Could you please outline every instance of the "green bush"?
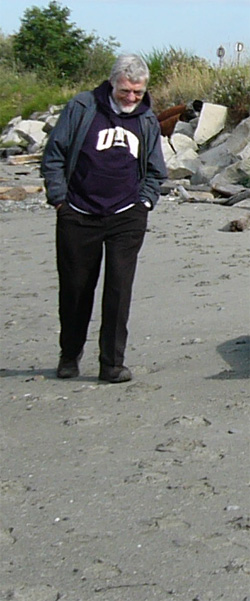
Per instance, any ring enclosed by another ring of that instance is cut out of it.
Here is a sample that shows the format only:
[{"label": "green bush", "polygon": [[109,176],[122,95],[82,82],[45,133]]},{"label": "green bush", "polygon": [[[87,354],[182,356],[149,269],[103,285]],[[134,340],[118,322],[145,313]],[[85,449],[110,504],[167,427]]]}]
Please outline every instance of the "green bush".
[{"label": "green bush", "polygon": [[58,82],[55,84],[49,84],[44,80],[40,80],[35,73],[18,73],[14,70],[7,69],[0,66],[0,103],[1,107],[0,116],[0,130],[15,116],[20,115],[24,118],[28,118],[34,111],[43,111],[47,110],[50,104],[62,104],[66,102],[70,99],[74,92],[72,87],[61,86]]},{"label": "green bush", "polygon": [[229,120],[234,123],[240,121],[249,114],[250,104],[250,65],[246,66],[230,67],[217,70],[214,84],[212,88],[210,97],[212,102],[225,105],[229,108]]},{"label": "green bush", "polygon": [[15,67],[15,61],[12,36],[5,36],[1,30],[0,28],[0,66],[12,69],[13,68]]}]

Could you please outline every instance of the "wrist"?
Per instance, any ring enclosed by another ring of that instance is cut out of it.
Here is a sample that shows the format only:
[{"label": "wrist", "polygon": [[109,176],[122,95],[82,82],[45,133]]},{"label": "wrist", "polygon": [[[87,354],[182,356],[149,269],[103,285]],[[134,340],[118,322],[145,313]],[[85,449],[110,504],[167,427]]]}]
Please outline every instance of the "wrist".
[{"label": "wrist", "polygon": [[146,199],[141,199],[141,201],[145,206],[148,210],[152,209],[152,204],[150,200]]}]

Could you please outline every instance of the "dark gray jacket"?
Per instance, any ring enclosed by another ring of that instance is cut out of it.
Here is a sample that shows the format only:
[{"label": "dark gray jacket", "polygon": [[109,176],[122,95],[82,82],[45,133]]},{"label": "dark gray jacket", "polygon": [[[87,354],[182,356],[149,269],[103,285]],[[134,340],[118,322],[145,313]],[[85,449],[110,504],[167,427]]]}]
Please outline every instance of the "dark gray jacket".
[{"label": "dark gray jacket", "polygon": [[[63,110],[54,128],[51,133],[44,152],[41,169],[45,181],[48,203],[55,206],[61,203],[67,196],[68,184],[75,168],[80,151],[86,135],[96,113],[96,105],[94,96],[92,92],[82,92],[69,101]],[[156,204],[160,194],[160,186],[167,176],[167,172],[162,153],[160,141],[160,130],[158,122],[150,107],[144,114],[138,116],[140,127],[140,144],[141,148],[140,157],[140,188],[139,195],[141,200],[150,200],[152,207]]]}]

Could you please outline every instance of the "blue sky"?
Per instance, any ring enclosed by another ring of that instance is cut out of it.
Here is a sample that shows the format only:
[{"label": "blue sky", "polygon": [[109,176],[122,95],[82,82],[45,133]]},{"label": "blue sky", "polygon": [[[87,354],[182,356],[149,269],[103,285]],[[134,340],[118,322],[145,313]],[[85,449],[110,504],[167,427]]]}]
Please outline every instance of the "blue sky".
[{"label": "blue sky", "polygon": [[[216,65],[218,61],[216,50],[222,44],[226,51],[225,57],[229,60],[236,58],[235,45],[239,41],[245,45],[241,57],[242,61],[244,56],[250,57],[250,0],[61,0],[61,6],[67,6],[71,12],[69,20],[88,33],[94,32],[101,38],[115,37],[121,44],[120,52],[138,52],[149,53],[154,48],[160,50],[171,46],[205,58]],[[0,27],[4,34],[10,34],[18,31],[20,27],[20,20],[26,9],[35,6],[42,8],[48,6],[50,0],[0,0]]]}]

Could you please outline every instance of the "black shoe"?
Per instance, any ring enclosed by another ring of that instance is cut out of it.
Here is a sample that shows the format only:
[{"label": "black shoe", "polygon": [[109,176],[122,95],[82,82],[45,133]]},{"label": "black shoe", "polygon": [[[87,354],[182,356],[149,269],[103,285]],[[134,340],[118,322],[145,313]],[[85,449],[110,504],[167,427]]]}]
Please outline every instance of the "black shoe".
[{"label": "black shoe", "polygon": [[117,367],[113,367],[105,365],[101,365],[99,375],[99,379],[107,381],[111,383],[120,383],[129,381],[132,379],[132,375],[130,370],[127,367],[123,366]]},{"label": "black shoe", "polygon": [[77,377],[79,374],[78,361],[75,357],[75,359],[69,359],[65,357],[62,355],[60,358],[57,370],[57,377],[60,378],[70,378]]}]

